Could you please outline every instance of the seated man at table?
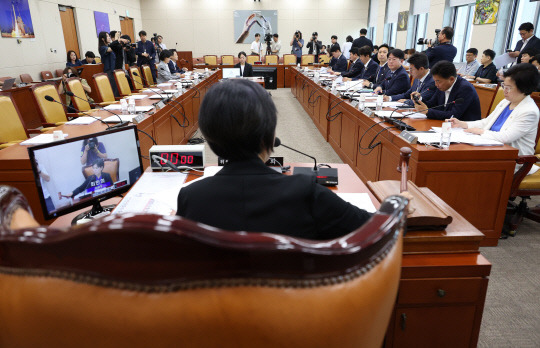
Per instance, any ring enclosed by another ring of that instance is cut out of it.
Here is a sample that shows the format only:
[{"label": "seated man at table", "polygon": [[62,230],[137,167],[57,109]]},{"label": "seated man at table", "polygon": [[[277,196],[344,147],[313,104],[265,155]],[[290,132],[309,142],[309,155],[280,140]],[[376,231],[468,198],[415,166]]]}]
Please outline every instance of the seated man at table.
[{"label": "seated man at table", "polygon": [[[382,44],[378,49],[378,53],[376,54],[377,58],[377,62],[378,66],[374,77],[370,80],[366,79],[363,83],[364,87],[373,88],[378,84],[382,83],[385,78],[388,71],[389,71],[388,64],[387,64],[389,48],[387,44]],[[370,59],[374,60],[375,55]]]},{"label": "seated man at table", "polygon": [[179,60],[178,53],[174,50],[169,50],[171,54],[170,60],[168,64],[170,72],[176,76],[181,77],[185,77],[184,72],[188,70],[184,68],[179,68],[177,64],[178,58]]},{"label": "seated man at table", "polygon": [[364,66],[361,74],[355,78],[352,78],[353,81],[359,80],[363,80],[368,82],[374,82],[376,77],[379,65],[371,57],[371,49],[369,46],[365,46],[358,49],[359,57],[360,60]]},{"label": "seated man at table", "polygon": [[339,44],[335,45],[334,45],[331,51],[332,58],[329,64],[329,69],[327,70],[331,73],[333,72],[342,73],[347,71],[347,64],[348,66],[347,60],[343,54],[342,54],[340,49]]},{"label": "seated man at table", "polygon": [[[473,121],[481,119],[481,113],[479,97],[473,85],[458,75],[454,63],[447,61],[440,61],[431,68],[431,72],[437,89],[430,99],[418,100],[416,107],[420,113],[426,114],[429,119],[445,120],[453,117],[463,121]],[[419,92],[413,92],[411,95],[421,97]]]},{"label": "seated man at table", "polygon": [[414,79],[413,85],[405,93],[385,96],[384,101],[399,101],[411,106],[414,104],[411,94],[414,92],[419,92],[423,99],[430,99],[435,92],[436,88],[431,74],[429,68],[429,61],[427,57],[424,53],[415,53],[409,58],[410,72]]},{"label": "seated man at table", "polygon": [[388,65],[389,71],[386,73],[385,78],[380,84],[374,85],[374,92],[378,94],[392,95],[404,93],[410,88],[410,79],[407,71],[403,68],[402,63],[404,56],[404,52],[399,49],[393,49],[388,56]]},{"label": "seated man at table", "polygon": [[346,202],[330,190],[316,183],[316,176],[298,175],[284,175],[267,167],[265,163],[273,151],[277,118],[277,111],[272,98],[265,89],[258,84],[247,80],[236,80],[232,79],[215,85],[209,89],[202,102],[199,113],[199,127],[213,152],[229,161],[216,175],[193,183],[181,189],[178,198],[177,215],[212,226],[232,231],[267,232],[320,240],[331,239],[347,234],[361,226],[370,218],[371,214]]},{"label": "seated man at table", "polygon": [[157,83],[162,84],[160,83],[165,83],[171,80],[180,78],[180,76],[171,73],[168,63],[170,62],[171,52],[168,50],[164,50],[159,54],[160,62],[158,65],[158,74]]},{"label": "seated man at table", "polygon": [[477,83],[497,83],[497,69],[493,61],[495,57],[495,52],[490,49],[486,49],[483,53],[481,60],[481,65],[478,69],[474,76],[466,76],[466,78],[470,78],[474,79]]},{"label": "seated man at table", "polygon": [[344,73],[336,72],[334,74],[338,75],[342,74],[340,75],[347,78],[355,78],[359,76],[363,73],[364,68],[364,64],[362,62],[359,57],[359,49],[355,47],[354,47],[350,49],[350,59],[351,63],[349,68],[348,71],[342,72]]},{"label": "seated man at table", "polygon": [[102,193],[109,190],[113,183],[112,177],[109,173],[103,172],[104,166],[104,160],[100,158],[93,163],[92,168],[94,174],[87,177],[83,183],[78,187],[73,190],[73,192],[64,195],[59,192],[59,197],[74,197],[82,193],[86,194],[97,193]]}]

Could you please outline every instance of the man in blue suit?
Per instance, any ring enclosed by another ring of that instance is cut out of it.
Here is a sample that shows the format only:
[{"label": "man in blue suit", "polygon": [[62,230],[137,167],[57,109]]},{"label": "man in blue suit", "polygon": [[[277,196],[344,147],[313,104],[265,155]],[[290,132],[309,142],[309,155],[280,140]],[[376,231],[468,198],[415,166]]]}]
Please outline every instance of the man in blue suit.
[{"label": "man in blue suit", "polygon": [[[445,120],[453,117],[463,121],[469,121],[480,120],[481,116],[480,101],[477,93],[473,85],[466,80],[459,76],[453,63],[447,61],[443,61],[436,64],[431,70],[432,75],[437,89],[430,99],[419,100],[416,104],[417,108],[421,113],[426,114],[429,119]],[[411,94],[419,96],[418,91]],[[434,109],[424,110],[431,107]]]},{"label": "man in blue suit", "polygon": [[333,57],[329,64],[329,68],[330,66],[329,72],[337,72],[342,73],[347,71],[347,67],[348,65],[347,60],[342,54],[339,45],[334,45],[330,52]]},{"label": "man in blue suit", "polygon": [[517,63],[521,63],[521,58],[523,49],[525,48],[529,49],[532,48],[540,51],[540,39],[534,35],[534,26],[531,22],[527,22],[520,25],[518,29],[522,40],[518,41],[514,50],[514,52],[509,52],[509,56],[513,57],[517,57]]},{"label": "man in blue suit", "polygon": [[157,81],[157,73],[155,65],[156,51],[153,43],[146,39],[147,35],[146,31],[140,31],[139,34],[140,40],[137,44],[136,55],[137,53],[137,65],[140,67],[145,64],[148,64],[150,67],[154,81]]},{"label": "man in blue suit", "polygon": [[364,70],[364,65],[362,61],[360,60],[359,55],[359,49],[353,46],[350,50],[350,58],[351,64],[348,71],[341,73],[336,72],[335,74],[337,75],[341,74],[344,78],[356,78],[362,74]]},{"label": "man in blue suit", "polygon": [[377,62],[374,61],[371,57],[372,52],[369,46],[364,46],[358,50],[360,60],[364,66],[362,73],[357,77],[352,79],[354,80],[352,81],[362,79],[369,82],[374,82],[376,77],[379,66]]},{"label": "man in blue suit", "polygon": [[399,101],[411,106],[415,105],[410,94],[414,92],[418,92],[424,100],[429,100],[435,92],[436,88],[431,74],[429,68],[429,62],[427,56],[423,53],[414,53],[408,60],[410,67],[410,72],[414,80],[413,84],[410,89],[403,93],[384,97],[385,101]]},{"label": "man in blue suit", "polygon": [[404,52],[399,49],[394,49],[389,53],[387,62],[389,70],[386,74],[384,80],[379,84],[375,86],[374,92],[378,94],[392,95],[404,93],[410,88],[410,79],[407,71],[403,68],[402,63],[404,56]]},{"label": "man in blue suit", "polygon": [[428,48],[425,52],[428,57],[431,69],[437,62],[445,60],[451,62],[453,61],[457,53],[457,48],[450,43],[452,39],[454,34],[453,28],[449,27],[445,27],[439,32],[438,37],[439,45],[434,47],[430,44],[428,44]]},{"label": "man in blue suit", "polygon": [[[363,83],[364,86],[368,88],[375,88],[376,85],[383,82],[389,69],[387,63],[388,58],[389,48],[387,44],[382,44],[378,49],[377,58],[378,56],[378,65],[374,76],[369,80],[366,79]],[[367,76],[371,78],[371,75]],[[373,57],[370,58],[373,60]]]}]

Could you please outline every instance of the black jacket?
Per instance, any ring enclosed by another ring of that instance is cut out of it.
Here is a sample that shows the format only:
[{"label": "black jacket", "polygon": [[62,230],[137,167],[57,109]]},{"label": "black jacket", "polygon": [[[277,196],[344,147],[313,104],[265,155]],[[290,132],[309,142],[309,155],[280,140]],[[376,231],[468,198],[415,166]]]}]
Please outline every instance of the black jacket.
[{"label": "black jacket", "polygon": [[111,177],[109,173],[104,172],[103,171],[101,175],[101,179],[98,183],[97,181],[97,177],[95,175],[91,175],[87,177],[83,183],[72,192],[73,197],[86,190],[89,189],[93,188],[100,185],[104,185],[104,187],[112,186],[113,182]]},{"label": "black jacket", "polygon": [[297,175],[286,176],[269,168],[257,157],[250,160],[229,162],[215,176],[204,179],[181,189],[178,198],[177,215],[223,229],[234,231],[267,232],[312,239],[332,239],[347,234],[362,225],[370,218],[371,214],[344,201],[327,188],[315,183],[315,176]]},{"label": "black jacket", "polygon": [[355,47],[360,48],[364,46],[369,46],[373,51],[373,44],[371,40],[364,36],[360,36],[360,37],[354,40],[352,46],[353,47]]},{"label": "black jacket", "polygon": [[[457,80],[452,88],[448,100],[450,102],[462,98],[463,102],[460,104],[450,104],[446,106],[433,108],[428,111],[427,116],[430,119],[444,120],[453,117],[463,121],[471,121],[480,120],[481,116],[480,101],[477,93],[473,85],[466,80],[459,76],[457,76]],[[445,92],[437,89],[430,100],[424,99],[424,102],[427,107],[432,107],[445,104]]]},{"label": "black jacket", "polygon": [[[253,77],[253,68],[251,64],[247,63],[245,63],[244,69],[242,73],[242,76],[245,77]],[[237,68],[241,68],[241,67],[240,63],[238,63],[233,67]]]},{"label": "black jacket", "polygon": [[346,77],[352,78],[356,78],[360,76],[363,73],[364,69],[364,65],[360,59],[357,59],[357,61],[353,63],[352,61],[351,63],[348,71],[341,73],[341,76]]},{"label": "black jacket", "polygon": [[[538,51],[540,51],[540,39],[534,35],[533,35],[525,47],[527,49],[533,48],[537,50]],[[519,40],[515,47],[514,51],[520,51],[520,55],[519,53],[517,60],[517,63],[521,63],[521,59],[522,53],[521,53],[523,46],[523,40]]]},{"label": "black jacket", "polygon": [[309,50],[308,49],[308,54],[315,54],[317,57],[320,53],[321,48],[322,50],[322,42],[318,40],[316,44],[314,41],[309,41],[306,46]]}]

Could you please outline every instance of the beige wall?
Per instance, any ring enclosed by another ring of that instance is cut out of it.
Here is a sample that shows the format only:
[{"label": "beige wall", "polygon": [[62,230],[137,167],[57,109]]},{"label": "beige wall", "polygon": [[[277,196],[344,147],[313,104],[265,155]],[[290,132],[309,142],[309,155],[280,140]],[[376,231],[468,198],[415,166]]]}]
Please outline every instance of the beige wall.
[{"label": "beige wall", "polygon": [[75,20],[78,32],[80,51],[83,56],[86,51],[90,50],[97,54],[97,38],[93,11],[108,12],[111,30],[120,30],[119,16],[126,16],[126,9],[129,13],[129,17],[134,18],[135,32],[141,28],[140,0],[29,0],[29,5],[36,39],[22,39],[22,43],[18,44],[15,39],[1,38],[2,54],[0,54],[0,76],[7,76],[18,77],[23,73],[29,73],[35,80],[39,80],[39,72],[45,70],[53,70],[65,67],[66,59],[66,52],[59,12],[58,4],[75,7]]},{"label": "beige wall", "polygon": [[[143,29],[149,33],[158,33],[164,36],[164,41],[168,48],[174,48],[177,41],[179,50],[193,51],[194,58],[206,54],[236,54],[241,51],[249,51],[250,44],[238,44],[234,43],[233,10],[278,10],[278,32],[283,47],[280,54],[290,53],[290,41],[295,31],[300,30],[306,43],[313,31],[317,31],[322,42],[326,44],[330,42],[330,36],[334,34],[338,36],[338,43],[343,44],[347,35],[358,37],[360,29],[367,26],[369,0],[263,0],[255,2],[251,0],[141,0],[141,8],[143,15]],[[303,53],[308,53],[306,48]]]}]

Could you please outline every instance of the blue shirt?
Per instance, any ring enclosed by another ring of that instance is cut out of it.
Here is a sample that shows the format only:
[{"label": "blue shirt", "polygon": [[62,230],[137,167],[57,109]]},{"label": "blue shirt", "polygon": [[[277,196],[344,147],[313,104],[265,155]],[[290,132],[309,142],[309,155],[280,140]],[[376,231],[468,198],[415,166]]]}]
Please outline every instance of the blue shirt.
[{"label": "blue shirt", "polygon": [[[302,39],[297,40],[293,40],[292,51],[290,52],[298,57],[301,57],[302,55],[302,49],[304,45],[304,40]],[[298,43],[299,41],[302,45],[302,47],[301,48]]]},{"label": "blue shirt", "polygon": [[493,131],[499,132],[502,127],[508,118],[511,114],[513,110],[509,110],[509,104],[501,113],[497,119],[491,127],[490,130]]}]

